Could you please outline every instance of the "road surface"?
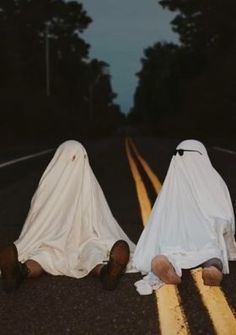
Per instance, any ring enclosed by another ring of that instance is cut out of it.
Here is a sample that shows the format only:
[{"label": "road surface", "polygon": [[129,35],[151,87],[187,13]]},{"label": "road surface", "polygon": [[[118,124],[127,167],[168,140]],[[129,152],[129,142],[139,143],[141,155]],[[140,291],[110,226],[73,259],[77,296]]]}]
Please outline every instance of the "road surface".
[{"label": "road surface", "polygon": [[[167,286],[150,296],[139,296],[135,290],[133,283],[140,278],[141,274],[128,274],[123,277],[118,288],[113,292],[104,291],[98,279],[88,277],[78,280],[71,278],[46,275],[39,278],[25,281],[17,292],[9,295],[0,290],[0,335],[20,334],[62,334],[121,335],[132,334],[149,335],[162,334],[166,335],[177,334],[236,334],[236,287],[236,263],[230,262],[230,275],[225,277],[221,289],[203,287],[200,278],[200,270],[184,271],[182,283],[179,287]],[[121,138],[111,138],[83,141],[84,146],[87,150],[91,165],[101,185],[113,213],[119,223],[133,241],[137,242],[157,193],[163,181],[173,152],[179,140],[136,137],[132,140]],[[32,151],[23,150],[22,155],[18,151],[2,155],[0,166],[0,247],[17,238],[28,210],[31,198],[43,171],[52,156],[53,151],[18,161],[13,160],[31,155]],[[236,155],[234,146],[223,147],[217,142],[207,146],[213,164],[223,177],[230,188],[234,209],[236,205]]]}]

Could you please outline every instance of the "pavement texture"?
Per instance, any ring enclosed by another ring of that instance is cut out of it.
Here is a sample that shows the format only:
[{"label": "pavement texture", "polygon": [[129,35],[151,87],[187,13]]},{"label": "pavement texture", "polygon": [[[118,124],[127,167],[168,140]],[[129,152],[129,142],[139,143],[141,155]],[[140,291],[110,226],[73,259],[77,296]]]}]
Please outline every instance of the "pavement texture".
[{"label": "pavement texture", "polygon": [[[79,280],[67,277],[57,277],[46,274],[36,279],[30,279],[24,282],[18,291],[12,294],[7,294],[0,289],[0,335],[43,334],[72,334],[111,335],[142,334],[151,335],[160,334],[160,329],[154,295],[146,296],[139,296],[132,284],[142,276],[138,273],[124,275],[116,291],[109,292],[102,289],[101,284],[97,278],[87,277]],[[103,190],[114,216],[127,234],[136,243],[143,228],[135,187],[131,176],[125,151],[124,138],[117,137],[83,141],[93,170]],[[53,154],[42,156],[4,168],[0,169],[0,248],[16,239],[20,232],[29,208],[31,198],[36,188],[41,175]],[[191,334],[215,334],[214,328],[190,276],[188,271],[184,271],[182,283],[179,288],[186,316],[191,326]],[[163,181],[173,152],[180,139],[137,138],[133,138],[140,152],[150,165],[158,176],[161,182]],[[235,171],[236,155],[230,154],[212,149],[212,146],[220,144],[214,141],[207,143],[209,154],[213,164],[225,180],[229,187],[234,207],[236,206],[236,175]],[[230,267],[231,273],[223,279],[222,288],[231,307],[236,311],[236,266],[232,261]],[[1,161],[13,159],[20,156],[19,150],[12,150],[11,155],[3,151]],[[151,200],[155,201],[155,195],[151,187],[146,180]],[[32,147],[27,153],[27,148],[20,149],[21,153],[27,154],[32,152]],[[235,150],[234,144],[230,143],[227,149]]]}]

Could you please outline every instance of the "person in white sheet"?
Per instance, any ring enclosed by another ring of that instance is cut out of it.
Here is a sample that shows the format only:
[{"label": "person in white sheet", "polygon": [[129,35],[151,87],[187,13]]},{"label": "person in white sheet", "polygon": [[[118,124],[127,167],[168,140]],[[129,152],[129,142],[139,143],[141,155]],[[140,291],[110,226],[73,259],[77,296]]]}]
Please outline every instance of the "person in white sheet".
[{"label": "person in white sheet", "polygon": [[45,272],[55,275],[63,275],[78,278],[91,274],[99,276],[105,289],[111,290],[115,289],[122,274],[130,269],[128,264],[130,251],[133,252],[135,247],[116,221],[109,208],[102,190],[89,164],[87,153],[82,145],[74,140],[64,142],[59,146],[41,178],[37,189],[32,199],[30,209],[19,238],[13,243],[4,248],[0,254],[0,265],[3,287],[5,291],[10,292],[18,288],[24,279],[28,277],[36,277]]},{"label": "person in white sheet", "polygon": [[137,244],[133,259],[133,265],[140,271],[147,274],[143,279],[135,283],[137,291],[141,294],[151,294],[152,290],[158,288],[164,284],[179,284],[181,280],[181,270],[202,266],[202,278],[205,285],[216,286],[220,285],[224,273],[229,273],[228,260],[236,260],[235,226],[234,213],[228,189],[224,181],[212,165],[205,148],[201,142],[194,140],[185,140],[178,145],[172,159],[161,191],[157,198],[148,221]]}]

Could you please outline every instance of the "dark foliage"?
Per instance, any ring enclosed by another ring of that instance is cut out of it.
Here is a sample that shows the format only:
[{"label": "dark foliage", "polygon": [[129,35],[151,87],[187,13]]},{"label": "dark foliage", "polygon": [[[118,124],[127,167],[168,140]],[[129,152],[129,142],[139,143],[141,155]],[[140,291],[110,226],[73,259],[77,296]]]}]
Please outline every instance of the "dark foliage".
[{"label": "dark foliage", "polygon": [[234,0],[163,0],[159,3],[164,7],[177,13],[172,23],[173,30],[179,35],[180,44],[176,45],[165,43],[159,43],[145,50],[142,70],[138,73],[139,81],[135,96],[134,107],[129,116],[130,120],[140,122],[155,123],[154,127],[172,132],[209,133],[229,135],[234,136],[235,132],[236,111],[235,113],[236,98],[235,94],[236,76],[235,56],[236,52],[236,4]]},{"label": "dark foliage", "polygon": [[0,45],[1,49],[0,58],[0,98],[1,102],[0,127],[1,134],[5,141],[13,141],[22,138],[33,138],[60,136],[64,137],[81,135],[95,132],[99,133],[111,131],[110,127],[117,118],[116,112],[112,115],[114,95],[110,83],[110,77],[106,70],[109,66],[101,61],[96,60],[88,61],[89,46],[82,37],[82,33],[92,21],[81,4],[76,1],[48,0],[0,0]]}]

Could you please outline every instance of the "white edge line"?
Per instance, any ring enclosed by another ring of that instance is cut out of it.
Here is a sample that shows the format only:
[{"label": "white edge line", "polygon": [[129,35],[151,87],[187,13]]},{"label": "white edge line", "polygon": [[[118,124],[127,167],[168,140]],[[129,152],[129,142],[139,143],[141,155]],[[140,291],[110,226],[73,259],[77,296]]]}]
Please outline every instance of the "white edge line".
[{"label": "white edge line", "polygon": [[44,151],[43,151],[33,154],[22,157],[9,161],[5,162],[0,164],[0,168],[2,168],[6,166],[12,165],[21,161],[27,160],[38,156],[44,155],[54,150],[55,149],[49,149]]},{"label": "white edge line", "polygon": [[222,148],[220,147],[213,147],[213,149],[224,152],[231,154],[236,155],[236,151],[231,150]]}]

